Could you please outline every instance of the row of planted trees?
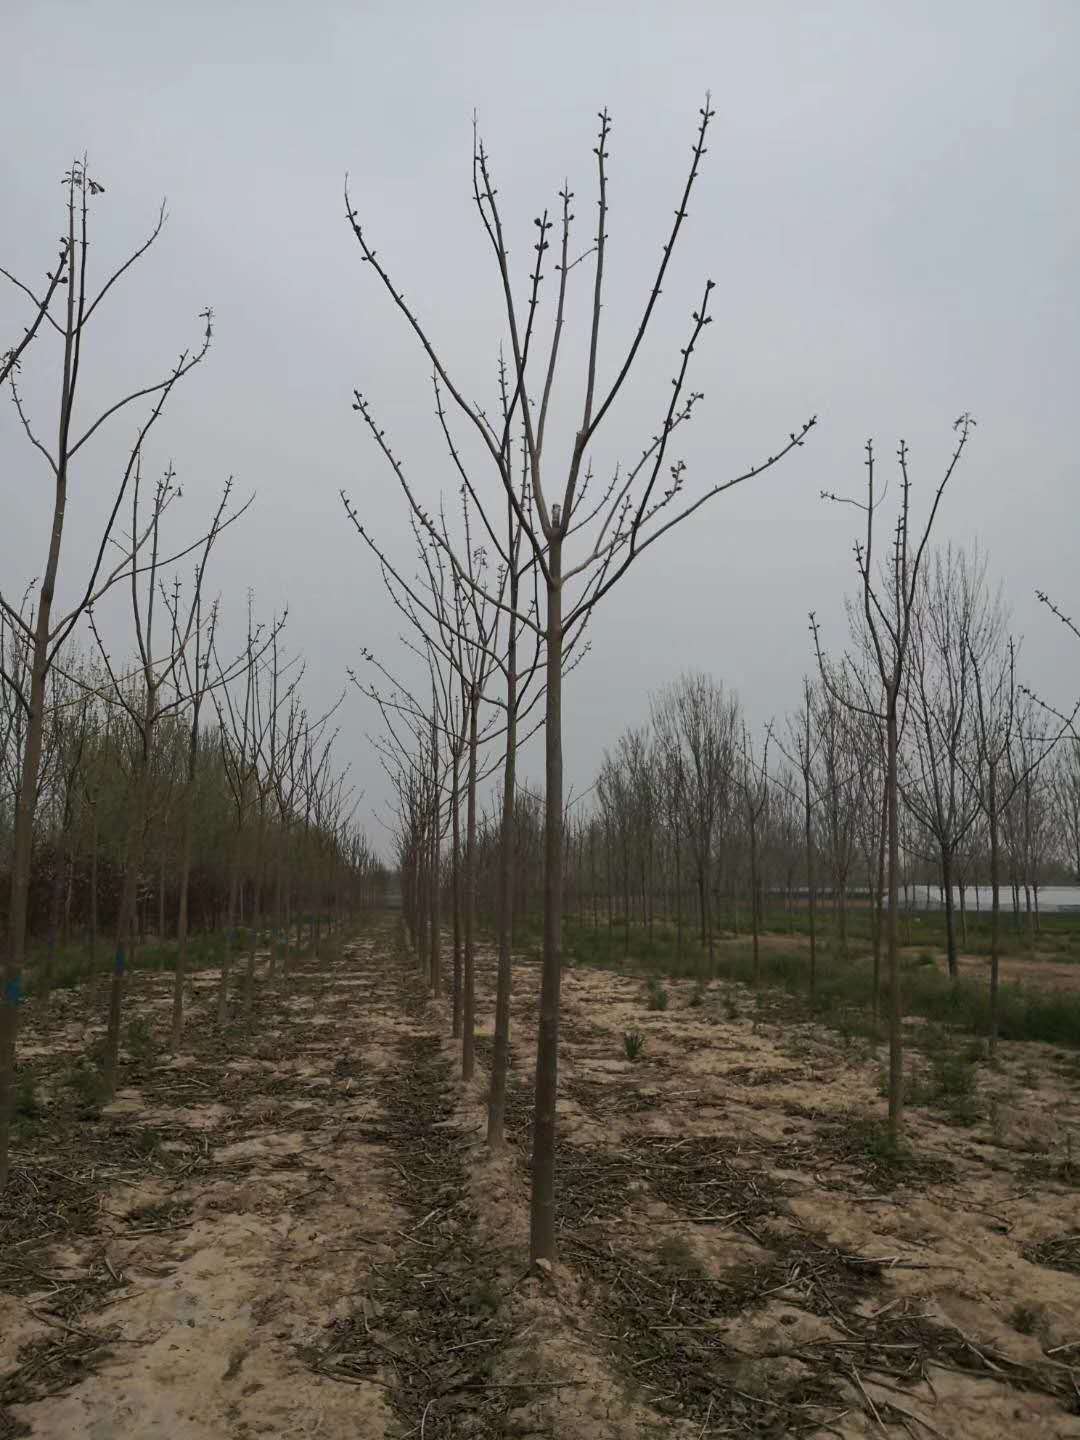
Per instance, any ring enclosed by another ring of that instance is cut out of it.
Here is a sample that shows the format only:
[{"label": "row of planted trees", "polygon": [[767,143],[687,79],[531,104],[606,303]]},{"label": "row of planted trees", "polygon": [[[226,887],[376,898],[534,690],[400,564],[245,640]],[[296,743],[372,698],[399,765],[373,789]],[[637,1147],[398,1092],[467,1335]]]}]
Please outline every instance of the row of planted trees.
[{"label": "row of planted trees", "polygon": [[[19,1009],[30,989],[47,990],[74,948],[92,973],[103,934],[108,935],[111,972],[103,1076],[105,1094],[115,1091],[125,990],[141,942],[171,942],[175,974],[171,1034],[174,1049],[182,1045],[187,972],[193,931],[221,931],[218,1021],[230,1018],[230,975],[243,938],[242,1007],[253,1009],[259,949],[269,944],[269,971],[285,972],[307,922],[317,948],[319,927],[381,897],[381,866],[353,820],[354,798],[333,762],[333,713],[312,714],[302,696],[303,665],[282,655],[284,615],[259,625],[249,595],[245,636],[228,649],[222,601],[212,595],[212,563],[225,535],[249,508],[234,504],[231,480],[207,520],[182,530],[180,485],[171,462],[150,482],[156,431],[173,391],[206,358],[212,339],[212,312],[203,311],[201,339],[162,373],[88,412],[84,391],[99,397],[95,342],[101,308],[162,233],[164,209],[145,242],[107,273],[98,274],[90,239],[92,213],[104,188],[81,161],[65,175],[65,229],[56,263],[39,290],[3,271],[32,309],[22,337],[0,360],[0,380],[31,465],[43,468],[52,480],[52,515],[40,575],[20,596],[0,592],[0,911],[5,933],[0,1011],[0,1189],[8,1179]],[[64,545],[69,510],[76,496],[100,517],[100,529]],[[40,375],[23,376],[40,354]],[[106,441],[126,436],[110,455]],[[101,474],[117,477],[101,491]]]},{"label": "row of planted trees", "polygon": [[[376,707],[382,725],[372,737],[395,796],[392,814],[406,916],[434,994],[442,991],[444,915],[453,937],[453,1012],[466,1077],[474,1071],[477,1004],[495,1004],[488,1140],[502,1144],[510,1009],[511,947],[522,860],[528,799],[517,775],[517,751],[535,729],[543,732],[542,826],[534,827],[543,933],[533,1126],[531,1256],[541,1262],[556,1256],[555,1143],[564,903],[581,830],[563,780],[563,680],[588,650],[588,620],[640,557],[734,487],[759,481],[806,444],[816,419],[782,432],[753,462],[718,465],[720,436],[704,450],[705,479],[694,488],[684,442],[704,405],[690,373],[712,320],[713,280],[700,284],[667,383],[652,398],[640,361],[675,282],[673,262],[705,160],[713,113],[707,97],[659,250],[634,309],[614,308],[609,291],[610,114],[601,111],[593,154],[596,225],[581,244],[570,184],[532,220],[532,256],[521,278],[512,270],[510,230],[484,143],[474,140],[471,190],[502,314],[490,385],[459,379],[427,322],[399,285],[346,189],[346,219],[376,289],[416,340],[429,380],[431,421],[444,442],[451,501],[441,499],[438,476],[415,478],[361,390],[354,407],[412,523],[414,554],[393,553],[372,523],[386,512],[383,490],[341,494],[346,513],[381,573],[404,626],[398,656],[368,652],[352,679]],[[141,250],[94,291],[87,283],[86,214],[100,187],[77,165],[67,179],[68,223],[57,266],[40,292],[22,283],[33,321],[4,364],[20,424],[55,476],[55,516],[43,576],[26,606],[3,604],[25,679],[5,671],[5,684],[19,692],[21,736],[13,803],[9,932],[0,1038],[0,1096],[10,1093],[51,676],[75,627],[113,585],[130,580],[137,654],[133,693],[91,626],[109,684],[98,687],[132,727],[134,789],[125,844],[117,951],[120,976],[137,906],[143,839],[154,796],[155,740],[166,712],[194,714],[187,753],[197,767],[199,695],[214,693],[225,781],[249,857],[229,867],[229,910],[239,909],[243,866],[263,876],[299,825],[293,770],[275,736],[315,733],[298,773],[323,773],[326,744],[318,725],[290,724],[290,687],[276,662],[277,627],[248,627],[247,644],[221,665],[211,641],[192,662],[192,638],[206,634],[201,574],[220,531],[236,517],[225,500],[204,536],[158,559],[162,517],[173,493],[169,473],[140,521],[137,495],[147,437],[171,391],[205,355],[212,331],[161,380],[124,396],[85,428],[72,426],[83,342],[95,311]],[[871,446],[856,554],[858,584],[847,656],[831,661],[813,623],[819,673],[792,725],[752,738],[732,697],[695,678],[656,699],[649,733],[627,738],[597,784],[595,821],[628,896],[640,887],[619,829],[650,786],[654,824],[669,827],[677,900],[694,889],[706,945],[715,938],[717,874],[748,869],[752,924],[757,931],[773,846],[779,781],[802,820],[807,863],[843,854],[847,831],[873,814],[889,999],[890,1123],[898,1135],[902,1117],[902,1042],[898,953],[902,870],[918,847],[901,825],[924,802],[917,834],[943,835],[942,870],[967,834],[950,793],[943,803],[936,721],[919,721],[918,671],[934,664],[932,634],[915,622],[936,569],[927,555],[931,530],[975,423],[965,414],[921,527],[912,520],[908,450],[899,447],[899,504],[883,555],[878,531],[882,509]],[[985,816],[993,873],[1001,869],[1001,827],[1025,767],[1010,737],[1021,736],[1012,666],[971,627],[964,712],[980,739],[951,765]],[[53,610],[71,462],[119,410],[144,401],[152,406],[128,456],[101,545],[74,607],[58,619]],[[57,447],[43,444],[14,381],[27,349],[51,328],[64,350]],[[475,960],[485,843],[480,787],[497,774],[500,798],[488,834],[499,956],[495,997],[477,997]],[[149,638],[160,573],[192,553],[203,557],[188,597],[165,585],[164,658]],[[312,826],[367,875],[371,865],[339,837],[343,790],[326,780]],[[613,418],[632,428],[649,415],[623,460],[613,454]],[[113,546],[116,515],[135,496],[130,542]],[[245,879],[253,920],[266,910],[266,890]],[[654,844],[642,905],[667,852]],[[716,731],[715,782],[704,773]],[[925,756],[912,738],[921,725],[928,737]],[[810,873],[809,897],[824,884]]]},{"label": "row of planted trees", "polygon": [[[27,990],[47,991],[63,969],[93,970],[124,920],[126,881],[134,875],[125,965],[136,943],[179,942],[175,1044],[179,1039],[183,970],[189,936],[271,932],[275,946],[317,944],[319,928],[382,900],[382,867],[352,817],[352,797],[334,768],[329,716],[309,717],[297,688],[298,666],[285,686],[275,659],[280,626],[270,646],[247,668],[210,681],[194,698],[180,686],[155,721],[145,759],[137,683],[133,675],[122,703],[112,697],[108,669],[90,657],[70,654],[50,678],[37,805],[27,924],[35,950]],[[10,878],[14,793],[21,760],[20,712],[9,689],[0,737],[0,874]]]},{"label": "row of planted trees", "polygon": [[[473,1074],[477,1009],[495,1010],[487,1140],[501,1145],[509,1037],[510,952],[515,928],[540,909],[542,939],[532,1155],[531,1251],[534,1261],[555,1258],[555,1127],[564,910],[607,914],[650,924],[666,900],[680,934],[693,916],[706,950],[716,943],[722,897],[742,899],[756,945],[767,893],[829,895],[842,936],[848,896],[862,875],[875,912],[876,951],[886,966],[890,1052],[889,1119],[894,1139],[902,1130],[903,1060],[899,945],[903,882],[931,866],[947,896],[950,968],[957,966],[952,884],[981,876],[994,886],[995,963],[1002,876],[1030,889],[1043,875],[1048,753],[1072,723],[1033,704],[1018,688],[1003,615],[977,556],[931,551],[930,538],[944,495],[975,429],[965,413],[920,525],[914,521],[908,449],[898,449],[898,497],[884,550],[878,533],[884,512],[872,444],[866,448],[867,486],[863,497],[822,497],[852,504],[861,516],[847,653],[831,659],[812,615],[814,673],[787,723],[753,735],[736,700],[704,676],[690,676],[653,698],[648,725],[620,736],[581,808],[563,784],[563,680],[588,648],[588,618],[643,553],[731,487],[757,480],[804,445],[816,421],[800,424],[758,461],[706,479],[691,495],[688,462],[675,452],[704,398],[689,380],[694,355],[711,320],[712,281],[705,282],[653,423],[629,461],[612,462],[598,444],[652,329],[701,168],[713,113],[706,101],[659,262],[613,356],[605,358],[610,114],[601,111],[594,154],[596,225],[584,248],[574,242],[574,196],[568,185],[534,220],[532,258],[520,281],[511,270],[508,229],[485,145],[474,140],[473,198],[504,313],[490,405],[472,399],[478,384],[458,380],[433,332],[399,285],[347,191],[346,217],[377,288],[415,338],[430,373],[432,418],[444,441],[454,498],[450,505],[413,473],[376,416],[371,396],[355,391],[355,407],[411,520],[415,554],[392,553],[371,526],[383,503],[342,493],[346,513],[375,561],[404,622],[398,659],[367,651],[354,681],[376,705],[383,727],[371,736],[389,777],[405,918],[434,994],[442,991],[444,916],[453,948],[452,1013],[466,1079]],[[476,997],[478,905],[494,916],[499,958],[495,996]],[[544,780],[536,793],[517,778],[518,749],[535,728],[543,732]],[[495,805],[486,817],[478,797],[485,776],[497,776]],[[1055,773],[1054,793],[1069,787],[1076,751]],[[585,307],[574,306],[581,266],[589,267]],[[1070,826],[1056,823],[1053,843],[1064,849]]]},{"label": "row of planted trees", "polygon": [[[739,705],[706,675],[687,675],[653,698],[653,712],[672,704],[707,721],[675,735],[655,718],[625,730],[607,752],[590,793],[568,811],[564,879],[567,913],[583,924],[622,933],[628,954],[633,930],[668,926],[678,959],[692,940],[707,954],[717,935],[751,934],[756,912],[779,926],[822,927],[835,951],[846,954],[851,907],[870,915],[870,933],[880,941],[882,776],[880,760],[857,726],[852,734],[819,682],[808,682],[802,705],[762,759],[740,745]],[[1034,751],[1022,733],[1011,734],[1001,779],[1008,792],[999,827],[999,877],[1014,928],[1034,939],[1040,926],[1039,893],[1044,884],[1077,882],[1080,809],[1080,744],[1070,738],[1050,747],[1054,732],[1031,702],[1020,696],[1017,708],[1039,742]],[[911,785],[902,791],[902,904],[909,934],[913,909],[940,907],[955,961],[976,916],[988,919],[991,864],[987,815],[977,796],[971,823],[947,857],[953,881],[951,918],[944,887],[941,835],[926,824],[915,778],[908,769]],[[537,797],[519,790],[514,821],[514,909],[522,923],[537,916],[542,873],[542,818]],[[494,921],[500,844],[494,816],[484,814],[479,835],[480,910]],[[810,733],[809,809],[799,761]],[[986,759],[973,735],[973,777],[986,779]],[[836,746],[838,732],[848,732],[843,750]]]},{"label": "row of planted trees", "polygon": [[[566,883],[584,907],[602,897],[608,921],[651,923],[660,910],[678,931],[693,917],[707,948],[721,909],[727,929],[740,929],[740,904],[750,928],[762,905],[809,908],[813,935],[813,895],[827,895],[838,947],[846,952],[849,896],[868,903],[876,918],[881,909],[884,778],[881,739],[847,668],[827,667],[823,676],[805,680],[799,705],[782,726],[768,726],[756,748],[736,700],[706,676],[690,675],[653,697],[649,723],[625,731],[604,757],[590,810],[573,823]],[[1080,744],[1016,682],[1014,651],[980,565],[973,571],[962,550],[934,555],[915,619],[914,664],[904,691],[899,755],[902,889],[905,907],[927,900],[927,886],[944,911],[950,974],[957,974],[957,947],[965,941],[969,906],[982,904],[977,886],[991,886],[990,767],[996,765],[997,885],[1007,884],[1015,925],[1038,929],[1040,887],[1048,880],[1080,879]]]}]

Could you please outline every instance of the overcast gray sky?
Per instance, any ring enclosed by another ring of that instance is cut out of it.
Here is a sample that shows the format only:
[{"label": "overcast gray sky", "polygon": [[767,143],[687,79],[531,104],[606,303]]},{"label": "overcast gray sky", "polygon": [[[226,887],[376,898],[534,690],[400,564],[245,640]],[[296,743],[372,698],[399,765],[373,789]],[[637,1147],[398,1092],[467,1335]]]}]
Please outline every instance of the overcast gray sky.
[{"label": "overcast gray sky", "polygon": [[[342,486],[387,548],[410,565],[403,501],[350,403],[354,385],[366,391],[426,500],[455,487],[432,416],[427,363],[368,269],[344,220],[343,174],[372,237],[469,395],[493,398],[500,296],[469,191],[473,109],[492,153],[522,292],[534,218],[568,178],[576,193],[580,249],[592,238],[596,110],[612,109],[610,261],[601,369],[609,377],[640,310],[684,176],[699,106],[708,87],[717,113],[699,188],[639,371],[596,448],[598,470],[637,453],[658,424],[689,316],[707,276],[716,280],[714,316],[693,372],[706,400],[681,445],[692,493],[773,449],[813,411],[821,423],[806,447],[765,479],[714,502],[686,529],[653,550],[604,605],[566,699],[567,780],[583,787],[620,728],[645,718],[648,692],[692,665],[736,687],[757,723],[787,710],[811,661],[806,612],[816,607],[828,641],[841,642],[854,516],[818,500],[821,488],[855,491],[863,484],[862,445],[872,434],[887,468],[900,435],[909,440],[920,515],[953,443],[952,419],[969,408],[979,427],[942,510],[939,539],[983,543],[1024,637],[1026,675],[1053,694],[1074,690],[1078,656],[1032,598],[1037,585],[1079,609],[1075,417],[1080,355],[1080,85],[1080,6],[1073,0],[783,3],[437,4],[139,4],[0,1],[6,115],[0,263],[36,283],[62,227],[60,174],[82,149],[107,190],[94,207],[94,258],[103,268],[137,243],[168,196],[166,233],[103,314],[86,359],[86,406],[161,371],[198,332],[197,311],[215,307],[215,348],[173,401],[148,458],[179,468],[185,523],[195,527],[227,474],[258,495],[253,512],[223,544],[214,577],[236,624],[250,585],[265,616],[288,602],[290,644],[308,658],[312,705],[333,697],[363,644],[397,664],[399,627],[370,558],[342,520]],[[7,402],[0,409],[0,581],[11,595],[42,569],[50,490]],[[77,473],[64,562],[69,578],[80,571],[131,423],[117,421]],[[343,710],[341,748],[371,805],[386,793],[363,733],[376,719],[356,695]],[[550,467],[569,452],[581,367],[575,351],[559,430],[547,443]],[[25,392],[51,433],[46,345],[26,363]],[[0,291],[0,343],[10,343],[26,311]],[[581,266],[570,298],[580,316],[592,276]]]}]

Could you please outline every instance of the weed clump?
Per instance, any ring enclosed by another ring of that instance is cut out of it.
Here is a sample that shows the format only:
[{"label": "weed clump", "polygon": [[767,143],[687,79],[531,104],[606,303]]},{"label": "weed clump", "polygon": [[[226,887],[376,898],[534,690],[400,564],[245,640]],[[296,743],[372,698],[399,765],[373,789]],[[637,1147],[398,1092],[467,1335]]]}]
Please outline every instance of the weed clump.
[{"label": "weed clump", "polygon": [[65,1078],[68,1088],[73,1092],[80,1107],[86,1110],[97,1110],[105,1100],[106,1088],[104,1077],[88,1057],[82,1057],[70,1067]]},{"label": "weed clump", "polygon": [[138,1063],[144,1063],[151,1059],[156,1047],[152,1027],[146,1017],[135,1017],[127,1027],[125,1038],[125,1048],[132,1059]]},{"label": "weed clump", "polygon": [[1010,1324],[1018,1333],[1029,1336],[1039,1336],[1045,1331],[1047,1318],[1045,1308],[1042,1304],[1018,1303],[1013,1307],[1009,1317]]},{"label": "weed clump", "polygon": [[650,976],[647,982],[647,1008],[651,1011],[666,1011],[669,999],[667,990],[655,976]]},{"label": "weed clump", "polygon": [[16,1083],[14,1099],[14,1112],[16,1117],[20,1119],[32,1120],[37,1118],[43,1113],[43,1107],[37,1093],[35,1084],[32,1074],[24,1073],[19,1076]]},{"label": "weed clump", "polygon": [[624,1032],[623,1040],[625,1056],[628,1060],[635,1062],[643,1056],[645,1041],[644,1035],[638,1031]]}]

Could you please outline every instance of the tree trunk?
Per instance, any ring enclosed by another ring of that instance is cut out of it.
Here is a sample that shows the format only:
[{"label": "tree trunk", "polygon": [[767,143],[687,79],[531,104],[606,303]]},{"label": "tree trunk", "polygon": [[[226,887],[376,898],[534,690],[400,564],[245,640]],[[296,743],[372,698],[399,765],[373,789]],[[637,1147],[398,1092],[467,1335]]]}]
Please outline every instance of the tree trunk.
[{"label": "tree trunk", "polygon": [[262,858],[264,817],[261,806],[256,833],[252,890],[252,910],[247,963],[244,987],[244,1017],[250,1022],[254,1006],[256,967],[256,956],[261,922]]},{"label": "tree trunk", "polygon": [[897,676],[890,686],[887,696],[887,780],[889,844],[888,883],[889,907],[887,949],[889,984],[889,1135],[894,1144],[900,1140],[903,1128],[903,1070],[901,996],[898,937],[899,885],[899,832],[897,754],[898,748],[897,696],[898,682]]},{"label": "tree trunk", "polygon": [[[494,1044],[488,1114],[487,1144],[494,1149],[505,1144],[505,1106],[509,1054],[512,971],[511,953],[512,931],[513,830],[516,775],[517,715],[516,626],[514,615],[517,602],[516,575],[512,574],[506,669],[506,709],[507,723],[498,876],[498,965]],[[595,850],[590,844],[593,866],[594,914],[595,910]]]},{"label": "tree trunk", "polygon": [[[76,341],[75,308],[77,287],[73,272],[68,275],[65,336],[53,515],[46,563],[37,600],[30,671],[31,680],[25,740],[15,810],[8,917],[8,938],[0,990],[0,1192],[5,1188],[9,1177],[11,1120],[13,1112],[18,1011],[22,996],[22,975],[25,962],[28,905],[33,836],[43,738],[51,616],[58,570],[67,494],[68,448],[75,380],[73,368]],[[68,255],[74,257],[76,233],[73,192],[69,192]]]},{"label": "tree trunk", "polygon": [[96,959],[98,928],[98,816],[96,803],[92,809],[91,838],[89,913],[89,957],[92,967]]},{"label": "tree trunk", "polygon": [[946,925],[946,938],[948,973],[954,983],[958,977],[958,967],[955,918],[955,908],[953,896],[952,875],[953,856],[950,846],[942,846],[942,878]]},{"label": "tree trunk", "polygon": [[228,994],[231,966],[231,955],[234,937],[238,901],[241,836],[238,831],[235,841],[235,850],[231,866],[227,921],[219,984],[217,1012],[217,1025],[223,1029],[229,1021],[229,998]]},{"label": "tree trunk", "polygon": [[676,919],[676,951],[677,959],[681,962],[683,950],[683,917],[681,871],[681,859],[678,829],[676,827],[674,858],[675,863]]},{"label": "tree trunk", "polygon": [[888,786],[883,790],[879,839],[876,911],[874,930],[873,969],[873,998],[872,1009],[875,1026],[880,1016],[880,970],[882,930],[885,884],[885,871],[886,839],[888,824]]},{"label": "tree trunk", "polygon": [[279,969],[281,937],[282,932],[283,876],[283,855],[284,837],[279,834],[275,848],[276,852],[274,870],[275,875],[272,931],[269,944],[269,977],[274,980]]},{"label": "tree trunk", "polygon": [[433,718],[432,729],[432,751],[433,795],[429,870],[430,874],[429,981],[433,997],[438,998],[441,990],[441,921],[440,910],[441,800],[439,788],[439,756],[437,727]]},{"label": "tree trunk", "polygon": [[15,815],[8,925],[8,939],[0,1000],[0,1192],[6,1186],[9,1174],[10,1129],[13,1110],[18,1009],[22,996],[22,974],[25,961],[29,889],[34,821],[43,739],[48,630],[59,549],[63,510],[58,481],[58,493],[48,571],[39,598],[31,676],[30,706]]},{"label": "tree trunk", "polygon": [[173,1054],[179,1050],[182,1038],[184,994],[188,947],[189,921],[189,887],[193,842],[195,793],[194,776],[189,773],[183,803],[183,829],[181,843],[181,859],[177,921],[177,953],[174,977],[170,1044]]},{"label": "tree trunk", "polygon": [[453,922],[453,984],[452,1007],[452,1037],[460,1038],[462,1030],[463,988],[462,921],[460,807],[460,748],[456,748],[453,759],[451,808],[452,812],[452,873],[451,878]]},{"label": "tree trunk", "polygon": [[809,763],[804,772],[804,840],[806,852],[806,860],[810,957],[809,992],[811,1003],[814,999],[816,988],[816,914],[814,853],[812,829],[812,810]]},{"label": "tree trunk", "polygon": [[753,966],[752,975],[755,988],[760,982],[760,958],[758,900],[758,853],[756,825],[752,820],[750,826],[751,911],[752,946]]},{"label": "tree trunk", "polygon": [[475,937],[476,915],[476,807],[479,691],[474,687],[469,699],[469,748],[467,792],[464,917],[465,925],[464,948],[464,976],[462,1047],[462,1079],[468,1081],[473,1077],[475,1062]]},{"label": "tree trunk", "polygon": [[150,787],[150,756],[156,707],[154,696],[150,692],[145,703],[143,739],[138,758],[135,795],[128,826],[123,883],[116,935],[115,959],[111,985],[103,1080],[105,1095],[110,1101],[115,1095],[119,1054],[121,1011],[126,972],[128,967],[125,946],[130,944],[136,917],[137,884],[139,868],[142,863]]},{"label": "tree trunk", "polygon": [[991,758],[988,767],[988,803],[987,807],[990,850],[991,912],[991,957],[989,1034],[988,1053],[992,1059],[996,1053],[999,1019],[1000,923],[1000,863],[999,818],[997,800],[997,758]]},{"label": "tree trunk", "polygon": [[562,537],[552,538],[548,554],[546,652],[544,936],[536,1070],[530,1223],[530,1260],[556,1259],[555,1206],[555,1157],[561,964],[563,811],[563,767],[561,715],[563,644],[561,572]]}]

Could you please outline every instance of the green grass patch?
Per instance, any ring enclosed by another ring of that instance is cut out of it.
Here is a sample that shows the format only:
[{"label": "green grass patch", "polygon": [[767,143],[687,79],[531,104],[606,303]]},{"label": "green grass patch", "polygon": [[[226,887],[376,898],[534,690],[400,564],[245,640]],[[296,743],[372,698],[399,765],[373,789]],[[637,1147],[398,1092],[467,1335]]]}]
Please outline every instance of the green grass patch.
[{"label": "green grass patch", "polygon": [[[114,967],[114,953],[111,943],[101,942],[92,959],[83,946],[70,946],[60,949],[49,964],[44,951],[33,948],[27,958],[26,997],[43,997],[52,991],[75,988],[84,983],[110,975]],[[136,972],[172,972],[176,969],[177,947],[175,940],[138,946],[130,969]],[[187,970],[195,971],[220,965],[225,943],[222,933],[195,935],[188,941]],[[241,951],[238,943],[233,950],[234,959]]]},{"label": "green grass patch", "polygon": [[[754,980],[750,940],[719,944],[714,961],[685,935],[682,955],[676,952],[673,935],[657,926],[652,937],[639,928],[631,931],[630,955],[625,955],[623,933],[568,921],[564,927],[563,952],[580,964],[648,977],[671,976],[705,981],[718,978],[750,985]],[[819,949],[815,995],[810,1003],[808,953],[804,947],[781,948],[772,943],[760,950],[760,983],[797,999],[825,1023],[851,1034],[877,1035],[872,1019],[872,962],[867,954],[842,960]],[[920,956],[906,957],[901,969],[902,1013],[979,1036],[989,1034],[989,991],[987,982],[964,976],[954,981]],[[1011,983],[999,986],[999,1034],[1003,1040],[1037,1041],[1080,1050],[1080,994]],[[884,1016],[887,998],[884,961],[878,1012]]]}]

